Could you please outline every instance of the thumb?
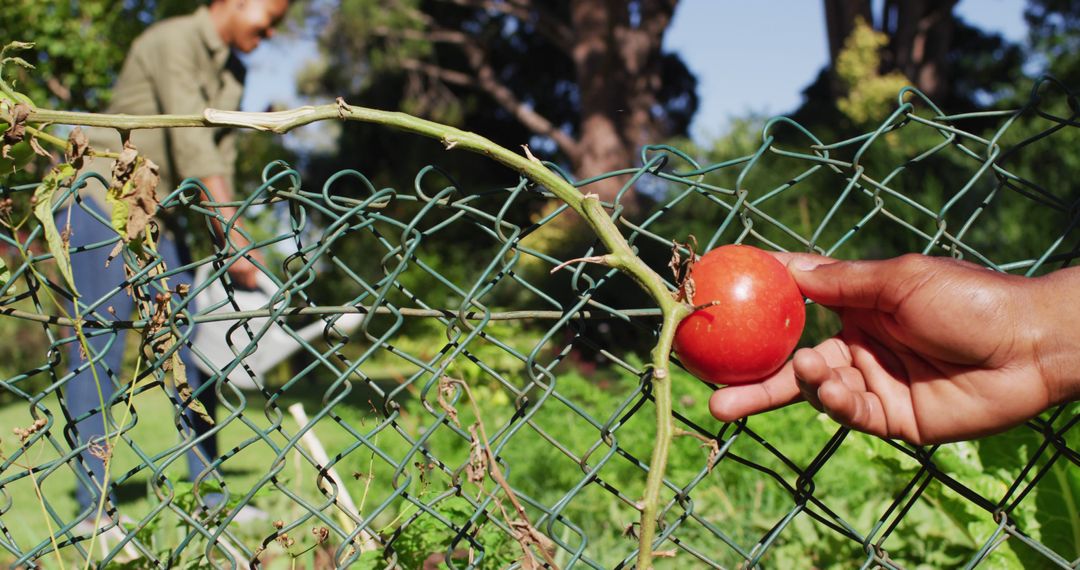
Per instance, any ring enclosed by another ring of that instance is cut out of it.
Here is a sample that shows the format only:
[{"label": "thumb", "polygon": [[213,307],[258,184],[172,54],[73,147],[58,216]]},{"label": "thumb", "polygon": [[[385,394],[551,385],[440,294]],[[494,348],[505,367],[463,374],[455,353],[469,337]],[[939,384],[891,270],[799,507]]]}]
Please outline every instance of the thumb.
[{"label": "thumb", "polygon": [[804,296],[824,306],[883,310],[889,313],[895,310],[915,281],[909,278],[917,271],[917,261],[907,257],[877,261],[836,261],[822,256],[807,255],[792,255],[785,263]]}]

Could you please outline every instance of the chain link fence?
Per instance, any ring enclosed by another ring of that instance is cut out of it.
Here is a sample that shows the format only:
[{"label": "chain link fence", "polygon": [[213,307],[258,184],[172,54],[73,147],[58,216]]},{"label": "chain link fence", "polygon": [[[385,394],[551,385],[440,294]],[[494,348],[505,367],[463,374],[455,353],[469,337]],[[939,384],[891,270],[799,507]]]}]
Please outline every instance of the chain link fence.
[{"label": "chain link fence", "polygon": [[[625,568],[635,565],[637,520],[656,426],[646,354],[657,332],[659,313],[615,270],[578,263],[551,274],[563,261],[603,250],[567,208],[524,178],[511,187],[476,187],[431,165],[400,187],[378,187],[359,171],[345,170],[312,188],[286,163],[267,165],[263,183],[238,206],[253,243],[210,249],[222,204],[202,200],[198,182],[187,181],[162,201],[160,234],[195,237],[191,256],[169,263],[161,249],[122,247],[113,263],[127,266],[123,289],[71,303],[71,286],[47,244],[48,233],[27,214],[36,185],[3,187],[7,271],[0,289],[0,319],[6,344],[0,422],[5,427],[0,468],[0,553],[12,567],[108,567]],[[802,404],[726,425],[709,417],[706,401],[713,388],[681,372],[674,375],[676,437],[663,490],[656,567],[1055,567],[1080,568],[1080,463],[1076,405],[1054,409],[1005,434],[972,442],[918,448],[847,431]],[[657,203],[638,220],[612,214],[630,243],[661,275],[673,248],[694,235],[702,250],[733,242],[852,258],[919,252],[961,258],[1002,271],[1036,276],[1073,263],[1079,247],[1077,97],[1053,80],[1042,80],[1019,110],[949,116],[912,90],[903,92],[896,110],[858,137],[829,143],[788,118],[775,118],[722,162],[664,145],[642,149],[640,166],[605,175]],[[121,239],[85,192],[108,178],[83,173],[55,201],[53,212],[72,257],[112,252]],[[264,268],[256,291],[236,288],[227,269],[248,253]],[[826,311],[811,306],[806,345],[836,331]],[[65,228],[74,215],[113,234],[95,242]],[[92,371],[93,395],[76,415],[69,396]],[[104,435],[87,439],[72,428],[99,421]],[[126,351],[116,370],[103,355],[113,343]],[[136,306],[133,317],[115,310],[121,296]],[[106,462],[108,475],[94,478],[93,461]],[[80,487],[94,502],[79,507]]]}]

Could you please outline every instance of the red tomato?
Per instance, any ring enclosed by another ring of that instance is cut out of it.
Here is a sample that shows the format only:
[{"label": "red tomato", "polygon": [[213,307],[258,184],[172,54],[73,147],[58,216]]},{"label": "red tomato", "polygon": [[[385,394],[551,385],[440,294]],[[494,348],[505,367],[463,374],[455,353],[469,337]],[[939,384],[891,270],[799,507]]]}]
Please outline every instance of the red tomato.
[{"label": "red tomato", "polygon": [[678,326],[674,340],[674,350],[684,367],[696,376],[708,382],[726,384],[744,384],[759,380],[773,373],[783,365],[797,344],[805,323],[805,304],[797,285],[783,264],[762,250],[747,245],[726,245],[708,252],[692,268],[690,274],[695,286],[693,304],[700,305],[719,300],[718,305],[696,311],[682,321]]}]

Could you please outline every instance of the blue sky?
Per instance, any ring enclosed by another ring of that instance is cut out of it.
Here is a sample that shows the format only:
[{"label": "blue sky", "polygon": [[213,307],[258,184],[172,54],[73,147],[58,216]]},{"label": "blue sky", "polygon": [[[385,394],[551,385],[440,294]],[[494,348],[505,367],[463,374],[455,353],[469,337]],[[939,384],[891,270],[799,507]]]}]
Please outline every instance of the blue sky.
[{"label": "blue sky", "polygon": [[[828,52],[823,9],[821,0],[681,0],[665,40],[665,49],[679,52],[690,69],[698,77],[699,110],[691,127],[692,136],[701,143],[724,131],[731,117],[753,112],[764,114],[780,114],[794,109],[801,100],[801,92],[814,78],[827,61]],[[271,102],[292,106],[299,104],[292,78],[317,55],[312,41],[286,37],[284,33],[263,44],[249,59],[248,86],[242,106],[247,110],[264,110]],[[1023,0],[962,0],[956,8],[960,17],[984,29],[998,32],[1015,41],[1022,40],[1027,32],[1022,19]]]}]

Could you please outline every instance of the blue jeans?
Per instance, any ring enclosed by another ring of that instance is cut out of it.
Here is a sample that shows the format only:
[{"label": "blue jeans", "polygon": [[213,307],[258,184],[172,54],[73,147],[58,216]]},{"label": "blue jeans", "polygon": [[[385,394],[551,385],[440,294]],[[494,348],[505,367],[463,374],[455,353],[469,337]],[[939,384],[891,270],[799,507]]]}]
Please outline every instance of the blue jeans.
[{"label": "blue jeans", "polygon": [[[122,369],[126,331],[122,329],[98,335],[96,329],[84,328],[93,359],[82,354],[78,341],[68,346],[69,369],[76,373],[64,386],[65,405],[75,425],[68,428],[69,443],[75,447],[91,442],[102,445],[105,432],[101,406],[102,400],[118,423],[121,419],[120,410],[124,410],[123,396],[113,401],[118,386],[130,386],[133,371]],[[127,320],[133,317],[134,301],[121,287],[125,280],[124,261],[119,256],[106,267],[105,263],[113,244],[81,250],[76,248],[113,239],[117,235],[92,199],[70,206],[71,234],[70,238],[72,271],[79,294],[80,315],[93,320]],[[84,469],[75,467],[79,475],[75,495],[81,511],[96,507],[104,471],[103,454],[93,446],[79,455]],[[189,384],[210,416],[214,416],[218,397],[212,385],[198,391],[208,378],[194,364],[191,352],[186,346],[181,346],[181,357],[185,365]],[[217,456],[216,437],[210,436],[187,451],[189,474],[193,481]],[[184,243],[177,243],[165,232],[157,242],[157,250],[167,268],[175,268],[190,262],[190,255]],[[198,437],[213,428],[189,409],[185,412],[189,434]],[[179,283],[193,284],[193,273],[187,272],[170,276],[168,284],[174,291]],[[57,225],[62,231],[68,220],[69,209],[64,208],[56,215]],[[107,221],[102,222],[83,209],[91,208]],[[90,366],[94,366],[99,380],[96,384]],[[91,476],[96,484],[86,478]],[[95,305],[91,312],[86,309]]]}]

